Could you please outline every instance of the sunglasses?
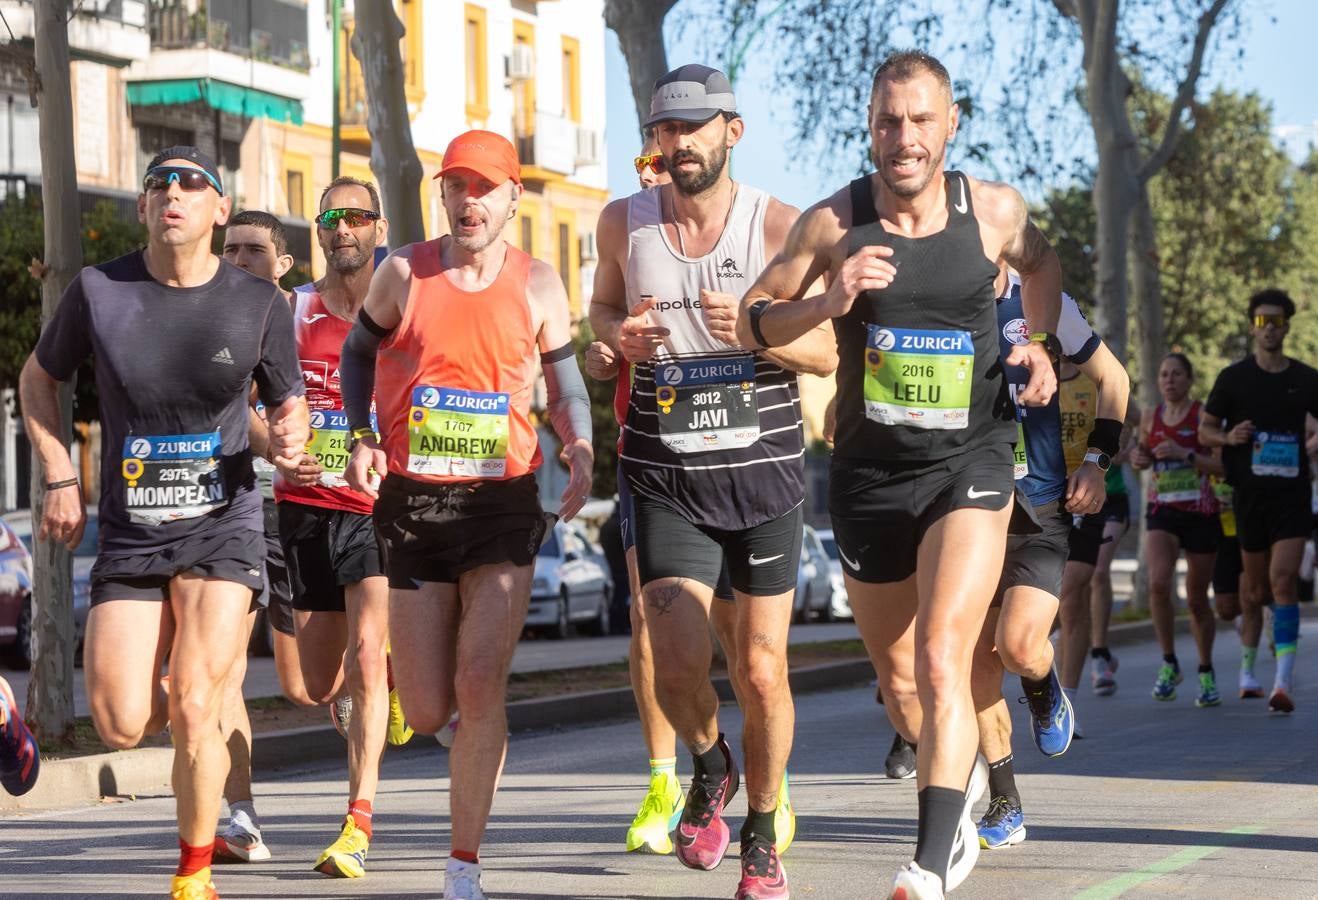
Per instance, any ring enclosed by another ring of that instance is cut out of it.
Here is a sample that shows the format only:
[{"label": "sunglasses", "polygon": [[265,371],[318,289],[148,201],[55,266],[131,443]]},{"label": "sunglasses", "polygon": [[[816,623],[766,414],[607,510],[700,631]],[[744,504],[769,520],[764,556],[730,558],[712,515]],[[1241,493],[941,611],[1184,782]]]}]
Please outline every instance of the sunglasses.
[{"label": "sunglasses", "polygon": [[181,190],[193,192],[213,188],[222,195],[222,190],[218,181],[205,170],[189,166],[157,166],[147,171],[144,177],[143,186],[145,191],[160,190],[167,188],[171,183],[179,183]]},{"label": "sunglasses", "polygon": [[634,157],[634,162],[635,170],[638,175],[642,174],[647,167],[656,175],[663,174],[666,170],[666,166],[662,154],[658,153]]},{"label": "sunglasses", "polygon": [[1253,323],[1255,327],[1264,328],[1270,324],[1280,329],[1286,327],[1288,320],[1284,314],[1272,314],[1268,315],[1258,314],[1253,317]]},{"label": "sunglasses", "polygon": [[316,217],[315,221],[320,228],[326,230],[335,230],[341,220],[345,221],[350,228],[358,228],[375,221],[381,218],[380,214],[372,211],[358,208],[335,208],[326,210]]}]

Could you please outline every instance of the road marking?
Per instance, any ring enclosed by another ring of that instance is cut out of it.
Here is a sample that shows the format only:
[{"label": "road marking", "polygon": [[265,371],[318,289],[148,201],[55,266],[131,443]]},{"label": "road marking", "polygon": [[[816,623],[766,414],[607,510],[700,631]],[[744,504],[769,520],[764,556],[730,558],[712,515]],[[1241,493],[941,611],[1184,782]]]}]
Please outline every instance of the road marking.
[{"label": "road marking", "polygon": [[1188,847],[1133,872],[1118,876],[1075,895],[1075,900],[1111,900],[1158,877],[1175,872],[1217,851],[1238,843],[1240,838],[1257,834],[1263,830],[1264,825],[1250,825],[1231,828],[1223,832],[1220,842],[1212,845],[1200,845]]}]

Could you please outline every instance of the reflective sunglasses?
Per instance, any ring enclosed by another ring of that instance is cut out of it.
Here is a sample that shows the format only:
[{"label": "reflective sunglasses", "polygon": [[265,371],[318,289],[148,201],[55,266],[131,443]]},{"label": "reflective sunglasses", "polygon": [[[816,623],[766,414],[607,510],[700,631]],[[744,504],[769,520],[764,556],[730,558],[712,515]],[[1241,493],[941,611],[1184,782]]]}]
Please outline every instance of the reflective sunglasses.
[{"label": "reflective sunglasses", "polygon": [[638,156],[634,158],[634,164],[636,172],[639,176],[648,167],[656,175],[663,174],[666,170],[666,166],[661,153],[650,154]]},{"label": "reflective sunglasses", "polygon": [[341,220],[345,221],[350,228],[357,228],[375,221],[381,218],[380,214],[370,210],[355,208],[335,208],[326,210],[316,217],[315,221],[320,228],[326,230],[335,230]]},{"label": "reflective sunglasses", "polygon": [[167,188],[169,184],[177,182],[184,191],[201,191],[211,187],[219,194],[223,193],[219,182],[205,170],[189,166],[158,166],[146,171],[143,182],[144,191],[161,190]]},{"label": "reflective sunglasses", "polygon": [[1286,327],[1288,320],[1284,314],[1256,314],[1253,318],[1254,327],[1263,328],[1270,324],[1280,329]]}]

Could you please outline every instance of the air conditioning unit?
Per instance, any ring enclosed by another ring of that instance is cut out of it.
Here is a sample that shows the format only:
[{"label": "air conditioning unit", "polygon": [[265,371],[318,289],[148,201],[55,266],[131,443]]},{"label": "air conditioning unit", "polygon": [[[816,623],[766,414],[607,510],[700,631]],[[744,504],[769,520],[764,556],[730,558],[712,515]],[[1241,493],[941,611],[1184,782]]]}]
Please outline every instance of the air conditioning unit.
[{"label": "air conditioning unit", "polygon": [[594,165],[600,162],[600,134],[597,130],[579,127],[576,133],[576,156],[575,161],[577,165]]},{"label": "air conditioning unit", "polygon": [[595,233],[593,231],[582,234],[579,239],[580,258],[582,262],[595,262],[598,258]]},{"label": "air conditioning unit", "polygon": [[524,81],[533,78],[535,73],[535,61],[533,48],[526,44],[514,43],[511,54],[505,57],[506,78],[511,81]]}]

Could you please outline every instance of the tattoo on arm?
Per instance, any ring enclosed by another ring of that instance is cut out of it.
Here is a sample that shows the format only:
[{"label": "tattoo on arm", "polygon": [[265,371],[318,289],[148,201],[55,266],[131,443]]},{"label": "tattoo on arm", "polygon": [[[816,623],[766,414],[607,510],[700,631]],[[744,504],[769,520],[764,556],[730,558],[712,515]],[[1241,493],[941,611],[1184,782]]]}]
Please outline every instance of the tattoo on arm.
[{"label": "tattoo on arm", "polygon": [[673,584],[652,589],[649,593],[649,600],[651,608],[659,615],[663,615],[671,611],[672,605],[685,588],[686,579],[680,579]]}]

